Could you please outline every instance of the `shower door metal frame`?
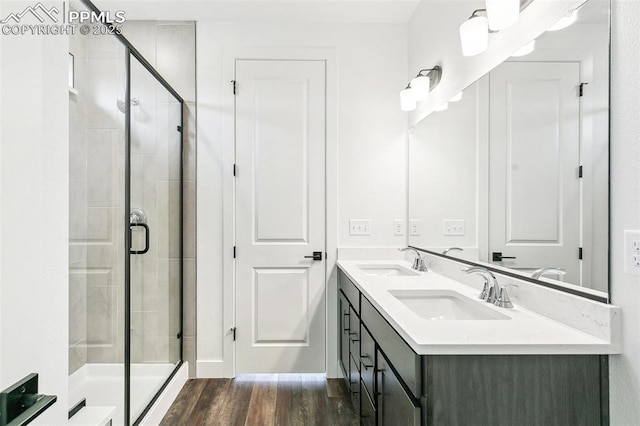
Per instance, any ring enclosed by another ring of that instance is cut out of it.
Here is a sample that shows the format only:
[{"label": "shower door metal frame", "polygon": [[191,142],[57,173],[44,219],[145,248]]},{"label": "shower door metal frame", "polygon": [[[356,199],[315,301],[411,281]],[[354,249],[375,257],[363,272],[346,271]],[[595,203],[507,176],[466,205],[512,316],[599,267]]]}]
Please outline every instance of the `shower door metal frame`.
[{"label": "shower door metal frame", "polygon": [[[125,182],[124,222],[127,226],[123,229],[124,235],[125,252],[124,261],[124,301],[125,305],[124,322],[125,333],[124,350],[124,422],[126,426],[139,424],[179,370],[183,363],[183,287],[184,235],[183,229],[184,203],[183,185],[184,177],[184,100],[178,93],[125,37],[119,33],[114,25],[106,20],[106,15],[102,15],[100,9],[89,0],[81,0],[83,5],[103,18],[102,24],[109,28],[109,33],[118,39],[125,48]],[[137,418],[132,423],[130,418],[131,414],[130,400],[131,392],[131,276],[130,244],[129,219],[131,203],[130,197],[131,173],[131,61],[132,57],[140,63],[180,104],[180,126],[178,130],[180,134],[180,153],[179,218],[179,327],[178,333],[180,353],[179,360],[171,373]]]}]

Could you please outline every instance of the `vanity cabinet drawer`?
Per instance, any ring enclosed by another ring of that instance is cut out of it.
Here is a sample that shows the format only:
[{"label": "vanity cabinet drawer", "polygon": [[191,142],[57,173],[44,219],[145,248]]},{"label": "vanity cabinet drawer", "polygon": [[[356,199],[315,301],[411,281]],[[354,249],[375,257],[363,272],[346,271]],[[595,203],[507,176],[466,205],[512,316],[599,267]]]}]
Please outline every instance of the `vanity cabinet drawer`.
[{"label": "vanity cabinet drawer", "polygon": [[405,425],[407,426],[412,425],[417,426],[421,424],[421,408],[410,395],[406,393],[397,376],[391,368],[389,363],[379,351],[377,354],[377,386],[378,391],[377,400],[377,413],[378,425]]},{"label": "vanity cabinet drawer", "polygon": [[360,399],[361,395],[360,382],[360,374],[358,369],[356,360],[350,355],[350,367],[349,384],[349,388],[351,395],[351,399],[357,418],[359,418],[360,414]]},{"label": "vanity cabinet drawer", "polygon": [[350,344],[349,349],[351,354],[356,361],[358,365],[358,369],[360,369],[359,365],[360,351],[360,320],[355,311],[351,307],[349,318],[350,322],[349,339]]},{"label": "vanity cabinet drawer", "polygon": [[364,296],[362,300],[361,318],[380,348],[384,353],[399,374],[401,378],[416,398],[422,394],[421,378],[421,358],[407,344],[378,312]]},{"label": "vanity cabinet drawer", "polygon": [[361,367],[360,369],[362,381],[369,395],[373,398],[374,394],[375,366],[375,342],[363,324],[361,327],[360,339],[360,361]]},{"label": "vanity cabinet drawer", "polygon": [[361,409],[360,420],[362,426],[376,426],[376,413],[373,402],[371,400],[370,395],[366,392],[362,390],[361,399]]},{"label": "vanity cabinet drawer", "polygon": [[358,289],[348,277],[340,270],[338,270],[338,285],[339,289],[343,292],[355,310],[359,315],[360,311],[360,293]]},{"label": "vanity cabinet drawer", "polygon": [[341,293],[339,293],[339,330],[339,354],[340,352],[339,362],[345,378],[349,378],[349,370],[350,366],[349,357],[350,342],[349,338],[350,328],[350,306],[345,296]]}]

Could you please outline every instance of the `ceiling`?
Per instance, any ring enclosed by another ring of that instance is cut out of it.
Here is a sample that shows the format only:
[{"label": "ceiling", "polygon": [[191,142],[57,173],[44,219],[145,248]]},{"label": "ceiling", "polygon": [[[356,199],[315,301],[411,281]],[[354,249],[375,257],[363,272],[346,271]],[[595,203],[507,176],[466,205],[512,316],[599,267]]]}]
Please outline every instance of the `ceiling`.
[{"label": "ceiling", "polygon": [[421,0],[95,0],[94,3],[102,10],[116,11],[125,10],[127,20],[175,20],[267,22],[291,22],[310,23],[314,22],[331,23],[380,23],[403,24],[409,21]]}]

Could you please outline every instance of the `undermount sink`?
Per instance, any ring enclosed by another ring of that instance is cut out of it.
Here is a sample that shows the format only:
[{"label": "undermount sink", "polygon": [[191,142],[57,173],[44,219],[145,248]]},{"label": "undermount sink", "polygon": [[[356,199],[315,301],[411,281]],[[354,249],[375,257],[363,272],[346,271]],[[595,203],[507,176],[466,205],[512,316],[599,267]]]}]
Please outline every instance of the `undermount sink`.
[{"label": "undermount sink", "polygon": [[420,317],[429,320],[507,320],[511,318],[494,310],[482,304],[486,302],[473,300],[454,291],[446,290],[390,290],[389,293]]},{"label": "undermount sink", "polygon": [[418,273],[407,268],[397,265],[358,265],[358,268],[362,270],[366,274],[372,276],[414,276],[418,275]]}]

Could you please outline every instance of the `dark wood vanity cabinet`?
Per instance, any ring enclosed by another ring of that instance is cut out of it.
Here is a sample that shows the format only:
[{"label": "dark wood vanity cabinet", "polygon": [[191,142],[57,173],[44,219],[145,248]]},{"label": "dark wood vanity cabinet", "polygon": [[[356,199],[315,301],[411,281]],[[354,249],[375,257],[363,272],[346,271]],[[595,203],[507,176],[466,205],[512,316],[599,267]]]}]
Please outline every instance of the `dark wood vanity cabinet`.
[{"label": "dark wood vanity cabinet", "polygon": [[608,357],[596,355],[418,355],[411,348],[340,269],[338,274],[340,326],[339,350],[341,367],[352,394],[352,401],[362,425],[394,426],[411,425],[537,426],[608,425]]},{"label": "dark wood vanity cabinet", "polygon": [[419,404],[415,402],[410,394],[404,390],[401,380],[396,374],[390,364],[382,353],[378,351],[378,361],[376,371],[377,382],[379,391],[377,400],[378,402],[378,424],[383,425],[415,425],[417,426],[421,424],[420,408]]}]

